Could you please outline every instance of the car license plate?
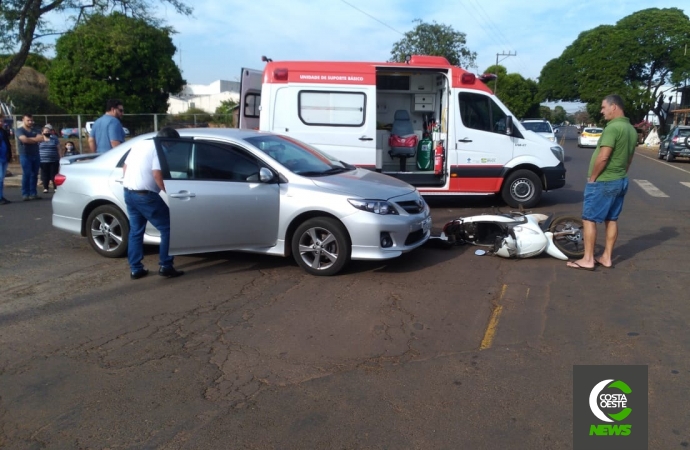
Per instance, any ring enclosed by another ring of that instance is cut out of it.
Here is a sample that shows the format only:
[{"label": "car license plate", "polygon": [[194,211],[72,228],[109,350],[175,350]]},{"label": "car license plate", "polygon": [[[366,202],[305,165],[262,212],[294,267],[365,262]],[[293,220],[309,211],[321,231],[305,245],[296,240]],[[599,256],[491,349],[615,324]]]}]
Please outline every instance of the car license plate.
[{"label": "car license plate", "polygon": [[431,218],[432,217],[427,217],[426,219],[421,222],[421,227],[423,232],[426,233],[430,230],[432,221]]}]

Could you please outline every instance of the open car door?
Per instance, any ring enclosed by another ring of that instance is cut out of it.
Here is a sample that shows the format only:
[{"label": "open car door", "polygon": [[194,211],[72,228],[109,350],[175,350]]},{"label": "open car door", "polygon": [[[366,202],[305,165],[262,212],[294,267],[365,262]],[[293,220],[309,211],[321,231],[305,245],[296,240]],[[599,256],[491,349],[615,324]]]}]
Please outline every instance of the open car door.
[{"label": "open car door", "polygon": [[240,85],[239,120],[238,128],[243,129],[258,129],[260,124],[259,119],[261,100],[261,90],[263,71],[244,68],[242,70]]}]

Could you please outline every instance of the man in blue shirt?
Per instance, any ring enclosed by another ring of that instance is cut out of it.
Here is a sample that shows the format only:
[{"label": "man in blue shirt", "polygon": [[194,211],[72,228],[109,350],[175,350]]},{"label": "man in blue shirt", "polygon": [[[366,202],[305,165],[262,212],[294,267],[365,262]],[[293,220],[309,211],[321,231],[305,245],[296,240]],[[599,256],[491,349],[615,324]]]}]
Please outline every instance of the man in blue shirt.
[{"label": "man in blue shirt", "polygon": [[4,180],[8,165],[12,158],[12,154],[9,137],[9,132],[4,127],[4,115],[1,109],[0,112],[0,205],[11,203],[9,200],[5,199],[3,195]]},{"label": "man in blue shirt", "polygon": [[20,162],[22,169],[22,184],[21,188],[22,194],[23,201],[42,199],[37,194],[37,189],[38,175],[40,164],[39,143],[50,140],[41,134],[39,130],[34,129],[34,122],[32,114],[24,114],[22,121],[22,126],[16,129],[16,135],[18,139],[18,150]]},{"label": "man in blue shirt", "polygon": [[94,122],[88,139],[89,147],[92,153],[104,153],[124,142],[125,138],[125,133],[120,120],[124,114],[124,108],[122,102],[117,99],[109,99],[106,104],[106,113]]}]

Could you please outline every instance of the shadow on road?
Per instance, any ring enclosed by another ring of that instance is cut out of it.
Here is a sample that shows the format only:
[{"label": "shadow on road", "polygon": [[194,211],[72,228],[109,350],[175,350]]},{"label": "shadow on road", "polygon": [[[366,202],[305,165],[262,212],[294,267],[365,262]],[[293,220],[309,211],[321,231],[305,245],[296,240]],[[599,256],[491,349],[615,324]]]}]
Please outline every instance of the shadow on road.
[{"label": "shadow on road", "polygon": [[657,246],[663,242],[670,240],[679,236],[678,230],[674,227],[662,227],[658,231],[646,235],[638,236],[634,238],[622,245],[615,248],[614,251],[616,255],[613,259],[614,264],[633,258],[637,254],[649,249]]}]

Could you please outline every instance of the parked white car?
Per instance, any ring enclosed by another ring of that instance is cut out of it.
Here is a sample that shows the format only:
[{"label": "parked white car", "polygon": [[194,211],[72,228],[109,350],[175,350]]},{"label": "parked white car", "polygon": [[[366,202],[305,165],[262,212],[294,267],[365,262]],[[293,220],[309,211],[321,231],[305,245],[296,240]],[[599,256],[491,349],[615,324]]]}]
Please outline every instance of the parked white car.
[{"label": "parked white car", "polygon": [[[91,130],[94,123],[94,121],[88,121],[82,129],[82,137],[86,137],[90,136]],[[125,127],[123,127],[124,132],[126,137],[130,136],[130,131]]]},{"label": "parked white car", "polygon": [[[308,145],[293,139],[269,133],[234,129],[182,129],[178,139],[155,138],[153,133],[137,136],[105,153],[63,157],[55,182],[58,187],[52,201],[52,226],[87,238],[95,252],[107,257],[119,257],[127,254],[129,227],[122,184],[124,160],[134,143],[153,138],[157,148],[167,192],[161,195],[169,205],[171,222],[170,255],[232,250],[293,257],[304,270],[315,275],[332,275],[340,271],[350,260],[383,260],[397,257],[422,245],[429,239],[432,221],[429,207],[415,187],[395,178],[341,162]],[[147,244],[159,244],[159,232],[148,223],[144,240]]]},{"label": "parked white car", "polygon": [[556,142],[556,137],[553,129],[549,121],[542,119],[523,119],[521,123],[523,127],[540,135],[552,142]]}]

